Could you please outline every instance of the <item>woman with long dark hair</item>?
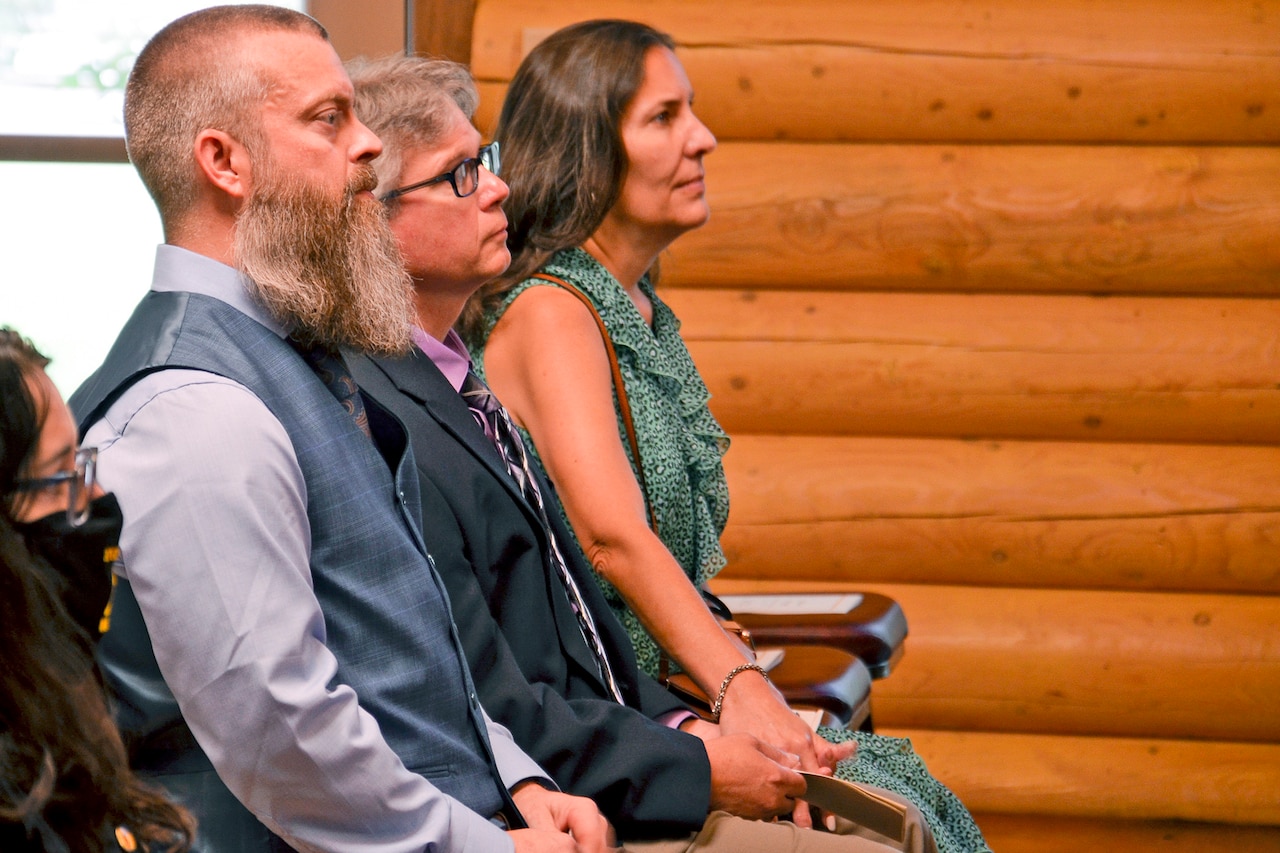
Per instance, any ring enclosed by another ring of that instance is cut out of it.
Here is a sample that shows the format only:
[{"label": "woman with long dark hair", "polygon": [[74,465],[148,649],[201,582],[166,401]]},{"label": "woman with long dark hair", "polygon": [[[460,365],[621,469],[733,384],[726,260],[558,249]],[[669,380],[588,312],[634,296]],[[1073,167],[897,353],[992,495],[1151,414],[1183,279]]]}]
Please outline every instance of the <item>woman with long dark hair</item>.
[{"label": "woman with long dark hair", "polygon": [[110,563],[115,558],[120,526],[119,507],[93,483],[94,452],[78,447],[74,420],[44,369],[49,361],[15,331],[0,327],[0,661],[0,850],[54,853],[98,853],[121,850],[175,853],[189,849],[194,826],[186,813],[136,779],[128,768],[124,747],[108,713],[88,650],[101,629],[111,588]]},{"label": "woman with long dark hair", "polygon": [[[919,805],[943,851],[984,850],[985,843],[964,806],[930,774],[905,741],[864,733],[822,731],[816,738],[711,615],[697,589],[726,563],[719,540],[728,516],[728,492],[721,460],[729,440],[708,409],[709,394],[679,333],[679,322],[654,290],[658,257],[678,236],[702,225],[709,216],[703,161],[717,142],[693,111],[693,90],[668,35],[635,21],[599,20],[575,24],[554,33],[530,51],[512,80],[493,136],[502,146],[512,265],[471,303],[461,323],[477,367],[529,439],[535,458],[555,484],[571,528],[596,571],[607,599],[630,633],[640,667],[657,676],[665,654],[716,701],[722,732],[744,731],[799,756],[805,769],[834,768],[837,774],[897,791]],[[856,762],[840,742],[854,739],[860,747]]]}]

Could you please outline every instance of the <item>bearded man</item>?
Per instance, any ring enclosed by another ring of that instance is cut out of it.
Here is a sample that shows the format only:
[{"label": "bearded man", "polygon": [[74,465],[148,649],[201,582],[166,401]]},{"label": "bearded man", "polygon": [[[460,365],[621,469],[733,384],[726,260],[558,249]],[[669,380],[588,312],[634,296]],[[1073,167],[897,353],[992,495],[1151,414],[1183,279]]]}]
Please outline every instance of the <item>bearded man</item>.
[{"label": "bearded man", "polygon": [[565,795],[480,709],[443,588],[422,542],[414,461],[400,422],[351,383],[338,348],[388,355],[410,348],[411,290],[373,188],[379,141],[353,114],[351,84],[320,25],[301,13],[265,6],[227,6],[191,14],[162,29],[140,53],[126,89],[125,116],[129,154],[160,211],[166,242],[158,248],[153,283],[103,364],[73,398],[88,444],[99,446],[99,480],[117,495],[125,520],[111,626],[99,649],[136,766],[196,812],[200,851],[600,850],[611,843],[611,829],[590,801]]}]

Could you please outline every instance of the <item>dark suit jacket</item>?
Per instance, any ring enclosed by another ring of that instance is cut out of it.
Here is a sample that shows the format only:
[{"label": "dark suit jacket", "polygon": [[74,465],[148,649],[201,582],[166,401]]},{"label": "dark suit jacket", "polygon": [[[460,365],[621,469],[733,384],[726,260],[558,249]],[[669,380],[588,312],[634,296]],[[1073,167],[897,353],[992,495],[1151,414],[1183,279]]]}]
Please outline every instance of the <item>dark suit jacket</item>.
[{"label": "dark suit jacket", "polygon": [[652,719],[683,706],[651,678],[638,673],[628,635],[606,605],[583,555],[562,520],[551,485],[543,478],[539,483],[557,539],[599,629],[627,706],[611,700],[570,606],[567,594],[546,559],[548,541],[535,509],[526,501],[499,456],[461,398],[430,359],[416,349],[408,359],[388,360],[346,355],[357,383],[398,416],[407,428],[420,475],[425,541],[449,594],[454,616],[482,703],[492,718],[510,728],[518,744],[545,768],[565,791],[592,798],[624,837],[668,835],[702,827],[709,807],[711,770],[701,740],[658,723]]}]

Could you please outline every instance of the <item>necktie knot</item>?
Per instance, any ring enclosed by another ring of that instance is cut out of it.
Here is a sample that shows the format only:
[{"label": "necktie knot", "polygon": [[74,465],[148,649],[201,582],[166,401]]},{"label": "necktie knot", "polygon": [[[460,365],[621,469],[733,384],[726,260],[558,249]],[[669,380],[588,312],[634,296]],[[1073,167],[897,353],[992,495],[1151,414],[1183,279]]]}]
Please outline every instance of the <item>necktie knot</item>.
[{"label": "necktie knot", "polygon": [[462,384],[460,392],[469,408],[475,409],[489,416],[497,415],[502,409],[500,402],[484,382],[472,372],[468,372]]}]

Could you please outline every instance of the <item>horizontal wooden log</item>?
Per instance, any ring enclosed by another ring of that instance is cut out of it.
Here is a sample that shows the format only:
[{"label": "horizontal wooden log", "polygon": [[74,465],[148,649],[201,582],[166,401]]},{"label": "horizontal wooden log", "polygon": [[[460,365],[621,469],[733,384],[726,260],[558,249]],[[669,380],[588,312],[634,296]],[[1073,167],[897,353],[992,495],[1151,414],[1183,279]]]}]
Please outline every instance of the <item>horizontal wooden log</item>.
[{"label": "horizontal wooden log", "polygon": [[894,584],[892,593],[909,617],[910,633],[906,653],[893,677],[877,683],[874,708],[880,725],[997,731],[1280,742],[1280,714],[1276,714],[1275,697],[1280,695],[1280,599],[1272,596],[1194,596],[1148,593],[1108,593],[1050,590],[999,590],[970,587],[916,589]]},{"label": "horizontal wooden log", "polygon": [[496,117],[504,84],[532,44],[562,25],[597,16],[645,20],[673,34],[698,96],[698,111],[714,132],[727,139],[1234,142],[1280,141],[1280,3],[1200,2],[1068,0],[1047,5],[1005,0],[904,0],[871,4],[826,0],[721,3],[678,0],[615,0],[604,6],[589,0],[487,0],[478,4],[472,56],[475,74],[488,83],[482,103],[482,121]]},{"label": "horizontal wooden log", "polygon": [[[1272,827],[1280,827],[1280,746],[1273,744],[1242,744],[1230,742],[1068,737],[883,729],[882,734],[908,737],[933,774],[950,786],[971,811],[1058,817],[1203,821]],[[1133,848],[1108,844],[1100,849],[1124,850]]]},{"label": "horizontal wooden log", "polygon": [[878,728],[914,728],[1011,733],[1222,740],[1280,744],[1280,719],[1274,700],[1280,693],[1280,596],[1225,596],[885,584],[797,584],[788,580],[764,584],[736,582],[729,571],[712,585],[717,592],[736,592],[744,588],[868,590],[890,596],[901,604],[910,625],[904,654],[891,676],[874,683],[873,710]]},{"label": "horizontal wooden log", "polygon": [[474,22],[475,0],[412,0],[411,15],[407,23],[413,27],[411,46],[416,54],[445,58],[469,65],[471,58],[472,27]]},{"label": "horizontal wooden log", "polygon": [[1274,593],[1280,584],[1280,448],[1025,442],[979,442],[918,439],[739,436],[735,437],[725,462],[733,504],[723,542],[735,577],[1114,589]]},{"label": "horizontal wooden log", "polygon": [[1161,820],[1141,821],[1098,818],[1066,818],[1037,815],[1009,815],[980,812],[974,816],[989,845],[1000,853],[1078,853],[1083,850],[1125,851],[1129,853],[1274,853],[1280,849],[1280,827]]},{"label": "horizontal wooden log", "polygon": [[825,434],[1280,444],[1280,390],[1276,368],[1280,342],[1280,300],[927,294],[693,290],[671,289],[664,295],[683,322],[682,333],[711,391],[713,410],[730,434]]},{"label": "horizontal wooden log", "polygon": [[709,224],[675,241],[663,269],[663,282],[670,286],[870,290],[991,291],[1115,293],[1176,293],[1214,296],[1280,294],[1280,148],[1183,148],[1047,146],[827,145],[736,143],[723,145],[706,160],[712,216]]}]

